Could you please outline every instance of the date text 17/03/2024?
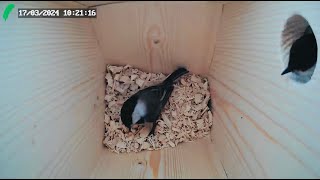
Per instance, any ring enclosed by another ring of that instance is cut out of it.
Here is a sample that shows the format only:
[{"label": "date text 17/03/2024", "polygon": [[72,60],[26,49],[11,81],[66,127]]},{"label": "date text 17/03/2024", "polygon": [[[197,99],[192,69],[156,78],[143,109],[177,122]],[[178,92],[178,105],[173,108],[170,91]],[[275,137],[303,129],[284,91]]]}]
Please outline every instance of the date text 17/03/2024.
[{"label": "date text 17/03/2024", "polygon": [[19,8],[18,11],[18,18],[96,18],[97,14],[97,10],[95,8],[91,9],[86,8],[82,9],[43,9]]}]

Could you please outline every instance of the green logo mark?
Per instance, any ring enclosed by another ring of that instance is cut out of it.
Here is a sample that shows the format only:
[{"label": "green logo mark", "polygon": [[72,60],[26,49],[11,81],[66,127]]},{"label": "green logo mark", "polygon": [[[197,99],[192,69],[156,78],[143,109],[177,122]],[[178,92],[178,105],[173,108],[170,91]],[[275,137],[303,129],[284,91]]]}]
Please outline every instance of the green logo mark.
[{"label": "green logo mark", "polygon": [[3,19],[6,21],[7,20],[9,15],[15,6],[14,4],[11,4],[7,5],[7,6],[3,14]]}]

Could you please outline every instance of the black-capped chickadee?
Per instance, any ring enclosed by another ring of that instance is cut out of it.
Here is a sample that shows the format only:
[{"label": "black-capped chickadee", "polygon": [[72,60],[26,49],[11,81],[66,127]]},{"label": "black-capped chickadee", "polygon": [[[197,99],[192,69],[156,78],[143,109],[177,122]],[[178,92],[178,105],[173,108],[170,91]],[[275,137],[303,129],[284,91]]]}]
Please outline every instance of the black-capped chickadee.
[{"label": "black-capped chickadee", "polygon": [[303,36],[302,36],[293,43],[290,50],[290,54],[289,58],[288,67],[280,74],[282,75],[286,74],[290,72],[294,72],[299,71],[303,72],[311,68],[316,64],[317,60],[317,45],[315,37],[310,26],[308,26]]},{"label": "black-capped chickadee", "polygon": [[173,91],[174,87],[174,83],[177,79],[186,74],[190,72],[183,67],[179,67],[165,79],[162,83],[140,90],[125,101],[121,109],[121,119],[124,125],[130,130],[132,125],[137,124],[142,124],[150,130],[149,135],[153,135],[156,127],[156,123],[164,107],[168,101]]}]

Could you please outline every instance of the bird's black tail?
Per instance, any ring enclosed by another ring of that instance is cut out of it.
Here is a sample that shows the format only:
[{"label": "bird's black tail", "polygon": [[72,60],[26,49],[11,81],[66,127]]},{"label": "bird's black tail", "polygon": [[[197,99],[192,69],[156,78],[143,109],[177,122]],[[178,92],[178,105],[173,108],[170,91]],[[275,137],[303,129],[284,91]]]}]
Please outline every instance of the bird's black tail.
[{"label": "bird's black tail", "polygon": [[167,77],[163,83],[165,85],[170,85],[174,83],[174,81],[175,81],[182,76],[190,72],[185,68],[184,67],[180,67],[177,69]]}]

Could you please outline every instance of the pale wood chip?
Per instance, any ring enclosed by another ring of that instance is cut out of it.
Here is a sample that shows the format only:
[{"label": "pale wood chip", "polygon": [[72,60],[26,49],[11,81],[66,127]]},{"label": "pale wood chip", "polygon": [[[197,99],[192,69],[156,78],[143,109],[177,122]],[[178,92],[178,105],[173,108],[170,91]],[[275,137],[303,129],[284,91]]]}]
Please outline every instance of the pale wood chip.
[{"label": "pale wood chip", "polygon": [[171,123],[171,122],[167,116],[166,114],[162,114],[162,119],[163,119],[165,124],[170,128],[172,124]]},{"label": "pale wood chip", "polygon": [[111,95],[107,94],[105,97],[105,100],[108,102],[110,102],[114,96],[115,95]]},{"label": "pale wood chip", "polygon": [[168,143],[171,147],[175,147],[176,146],[175,143],[174,143],[171,141],[168,142]]},{"label": "pale wood chip", "polygon": [[123,68],[126,69],[132,68],[132,66],[128,64]]},{"label": "pale wood chip", "polygon": [[138,79],[138,75],[134,74],[132,75],[131,75],[130,79],[131,77],[131,81],[134,81],[137,77]]},{"label": "pale wood chip", "polygon": [[111,87],[113,86],[113,79],[111,74],[109,73],[107,73],[105,77],[107,81],[107,85]]},{"label": "pale wood chip", "polygon": [[147,139],[143,138],[139,138],[135,140],[137,141],[136,142],[140,144],[141,144]]},{"label": "pale wood chip", "polygon": [[135,91],[140,87],[136,84],[132,84],[130,87],[130,90]]},{"label": "pale wood chip", "polygon": [[125,101],[126,100],[118,100],[117,103],[118,105],[122,105]]},{"label": "pale wood chip", "polygon": [[115,130],[117,128],[116,125],[115,121],[110,121],[110,128],[111,130]]},{"label": "pale wood chip", "polygon": [[183,114],[188,117],[193,117],[193,114],[189,112],[186,112],[186,110]]},{"label": "pale wood chip", "polygon": [[195,75],[192,75],[191,77],[191,81],[198,83],[201,83],[201,79]]},{"label": "pale wood chip", "polygon": [[140,76],[141,79],[146,79],[147,75],[147,73],[142,73]]},{"label": "pale wood chip", "polygon": [[111,72],[115,74],[121,72],[123,68],[122,66],[109,66],[108,68]]},{"label": "pale wood chip", "polygon": [[183,86],[187,85],[187,83],[185,79],[183,78],[181,78],[181,81],[180,81],[182,85],[185,85]]},{"label": "pale wood chip", "polygon": [[194,102],[197,104],[201,103],[203,99],[203,95],[201,94],[196,94],[195,97]]},{"label": "pale wood chip", "polygon": [[158,79],[158,75],[154,73],[150,73],[151,75],[151,79],[149,80],[157,80]]},{"label": "pale wood chip", "polygon": [[200,113],[201,112],[196,112],[198,113],[194,113],[192,117],[192,120],[196,120],[197,118]]},{"label": "pale wood chip", "polygon": [[208,83],[207,81],[202,85],[204,86],[202,86],[204,90],[208,90],[208,86],[209,88]]},{"label": "pale wood chip", "polygon": [[177,116],[177,112],[176,111],[172,111],[171,113],[172,117],[176,118]]},{"label": "pale wood chip", "polygon": [[208,102],[210,99],[210,94],[208,93],[206,93],[206,96],[202,103],[203,106],[207,106]]},{"label": "pale wood chip", "polygon": [[199,111],[205,108],[204,106],[203,108],[203,104],[199,104],[195,106],[192,108],[196,111]]},{"label": "pale wood chip", "polygon": [[119,81],[120,79],[120,74],[116,74],[114,78],[114,80]]},{"label": "pale wood chip", "polygon": [[132,141],[134,138],[134,134],[132,133],[130,134],[129,135],[126,139],[128,141]]},{"label": "pale wood chip", "polygon": [[112,101],[108,103],[108,107],[111,108],[118,103],[115,102],[117,101]]},{"label": "pale wood chip", "polygon": [[204,127],[204,123],[203,119],[200,119],[195,122],[197,122],[197,126],[201,129]]},{"label": "pale wood chip", "polygon": [[121,141],[122,142],[118,142],[116,146],[118,148],[126,148],[126,143]]},{"label": "pale wood chip", "polygon": [[146,81],[149,81],[151,77],[151,75],[153,74],[149,73],[146,78]]},{"label": "pale wood chip", "polygon": [[165,122],[163,121],[158,121],[158,126],[160,127],[164,127],[165,126]]},{"label": "pale wood chip", "polygon": [[131,79],[127,76],[121,76],[119,80],[121,82],[126,83],[124,84],[130,83]]},{"label": "pale wood chip", "polygon": [[104,122],[107,123],[111,122],[110,121],[110,116],[106,114],[105,115]]},{"label": "pale wood chip", "polygon": [[178,132],[180,132],[180,129],[173,127],[172,130]]},{"label": "pale wood chip", "polygon": [[145,81],[139,78],[137,79],[135,80],[137,81],[135,81],[138,86],[142,87]]},{"label": "pale wood chip", "polygon": [[188,103],[186,107],[185,111],[188,112],[191,110],[191,105]]},{"label": "pale wood chip", "polygon": [[147,149],[151,146],[150,145],[148,142],[143,142],[141,148],[142,150]]},{"label": "pale wood chip", "polygon": [[167,77],[165,75],[161,73],[159,76],[160,79],[163,80]]},{"label": "pale wood chip", "polygon": [[163,143],[166,139],[166,136],[162,134],[162,135],[159,136],[159,141]]},{"label": "pale wood chip", "polygon": [[204,113],[209,112],[211,111],[209,109],[208,106],[205,106],[205,107],[200,115],[201,117]]},{"label": "pale wood chip", "polygon": [[170,136],[169,132],[168,134],[167,132],[165,135],[169,141],[171,139]]}]

